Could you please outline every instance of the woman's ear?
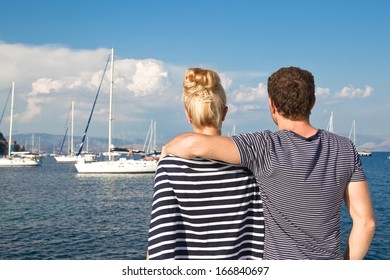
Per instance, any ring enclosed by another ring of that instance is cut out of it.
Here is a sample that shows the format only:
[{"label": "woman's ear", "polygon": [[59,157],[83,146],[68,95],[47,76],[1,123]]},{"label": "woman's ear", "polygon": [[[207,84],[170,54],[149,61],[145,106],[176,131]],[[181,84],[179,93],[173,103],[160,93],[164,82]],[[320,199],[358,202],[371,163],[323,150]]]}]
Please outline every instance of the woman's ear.
[{"label": "woman's ear", "polygon": [[228,110],[228,106],[225,106],[222,118],[222,121],[224,121],[226,117]]},{"label": "woman's ear", "polygon": [[186,109],[185,112],[188,122],[192,125],[192,120],[187,111]]}]

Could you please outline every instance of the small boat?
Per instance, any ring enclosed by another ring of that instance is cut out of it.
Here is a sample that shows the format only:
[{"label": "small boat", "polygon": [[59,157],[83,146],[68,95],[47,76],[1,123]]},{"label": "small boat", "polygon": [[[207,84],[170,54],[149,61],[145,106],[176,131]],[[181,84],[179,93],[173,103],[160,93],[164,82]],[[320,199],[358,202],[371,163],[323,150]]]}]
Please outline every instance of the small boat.
[{"label": "small boat", "polygon": [[39,156],[28,152],[23,152],[25,153],[11,153],[11,155],[5,158],[0,158],[0,167],[35,167],[40,165],[40,161]]},{"label": "small boat", "polygon": [[[353,142],[355,145],[356,139],[355,131],[356,129],[355,120],[353,120],[352,125],[350,132],[349,137]],[[372,156],[372,152],[366,151],[358,151],[359,156],[366,157]],[[354,138],[352,139],[351,139],[351,135]]]},{"label": "small boat", "polygon": [[57,163],[73,163],[77,162],[78,157],[73,155],[58,155],[54,156],[54,157]]},{"label": "small boat", "polygon": [[358,151],[359,156],[363,156],[367,157],[368,156],[372,156],[372,152],[364,151]]}]

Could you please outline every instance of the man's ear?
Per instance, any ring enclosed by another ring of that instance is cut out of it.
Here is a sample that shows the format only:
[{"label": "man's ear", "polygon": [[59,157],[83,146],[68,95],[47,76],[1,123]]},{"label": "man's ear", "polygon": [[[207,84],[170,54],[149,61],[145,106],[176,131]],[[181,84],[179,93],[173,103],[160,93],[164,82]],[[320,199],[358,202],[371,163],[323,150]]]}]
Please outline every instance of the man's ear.
[{"label": "man's ear", "polygon": [[274,114],[276,113],[276,108],[272,99],[270,98],[268,98],[269,102],[269,105],[271,113]]}]

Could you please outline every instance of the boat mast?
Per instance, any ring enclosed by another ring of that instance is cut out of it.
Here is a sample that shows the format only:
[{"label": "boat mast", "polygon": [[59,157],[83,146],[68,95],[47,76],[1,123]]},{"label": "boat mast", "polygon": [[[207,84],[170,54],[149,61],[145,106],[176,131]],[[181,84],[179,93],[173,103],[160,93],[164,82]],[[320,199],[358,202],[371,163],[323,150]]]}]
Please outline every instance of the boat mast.
[{"label": "boat mast", "polygon": [[[349,135],[349,139],[350,139],[352,140],[355,145],[356,142],[356,137],[355,133],[356,129],[355,124],[355,120],[353,120],[351,129]],[[352,135],[353,137],[353,139],[351,139],[351,137]]]},{"label": "boat mast", "polygon": [[156,152],[157,151],[156,142],[156,135],[157,131],[156,126],[156,120],[154,120],[154,131],[153,146],[153,152]]},{"label": "boat mast", "polygon": [[35,150],[34,135],[34,133],[32,133],[31,140],[31,152],[34,152]]},{"label": "boat mast", "polygon": [[9,159],[11,157],[12,143],[12,135],[13,123],[13,119],[14,101],[14,94],[15,82],[13,82],[12,85],[11,102],[10,115],[10,119],[9,136],[8,155]]},{"label": "boat mast", "polygon": [[333,113],[332,111],[330,117],[329,122],[327,127],[327,131],[332,132],[332,134],[334,130],[333,123]]},{"label": "boat mast", "polygon": [[112,115],[113,89],[113,85],[114,67],[114,48],[112,48],[111,59],[111,74],[110,89],[109,108],[109,134],[108,149],[109,161],[111,161],[112,157],[111,153],[112,139],[112,122],[113,118]]},{"label": "boat mast", "polygon": [[147,144],[149,145],[150,142],[149,137],[151,137],[151,133],[153,121],[153,119],[151,119],[151,123],[148,130],[147,135],[145,139],[145,141],[143,147],[143,151],[146,153],[148,153],[148,148]]},{"label": "boat mast", "polygon": [[72,107],[71,112],[72,110],[71,117],[71,149],[70,153],[72,157],[74,154],[74,101],[72,101]]}]

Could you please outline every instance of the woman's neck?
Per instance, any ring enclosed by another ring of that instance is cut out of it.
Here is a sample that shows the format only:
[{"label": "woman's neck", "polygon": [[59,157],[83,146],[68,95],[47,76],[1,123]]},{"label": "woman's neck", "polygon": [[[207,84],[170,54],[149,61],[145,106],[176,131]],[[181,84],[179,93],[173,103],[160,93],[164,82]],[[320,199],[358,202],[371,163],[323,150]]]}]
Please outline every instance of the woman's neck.
[{"label": "woman's neck", "polygon": [[197,128],[195,127],[193,128],[194,132],[206,135],[210,135],[211,136],[215,135],[219,135],[221,134],[220,130],[218,130],[215,128],[210,126],[206,126],[206,127]]}]

